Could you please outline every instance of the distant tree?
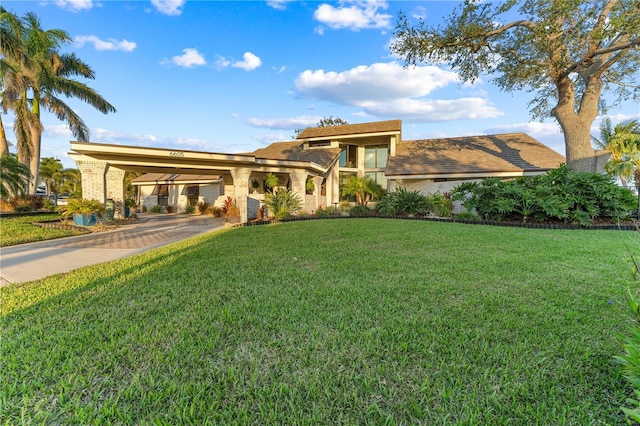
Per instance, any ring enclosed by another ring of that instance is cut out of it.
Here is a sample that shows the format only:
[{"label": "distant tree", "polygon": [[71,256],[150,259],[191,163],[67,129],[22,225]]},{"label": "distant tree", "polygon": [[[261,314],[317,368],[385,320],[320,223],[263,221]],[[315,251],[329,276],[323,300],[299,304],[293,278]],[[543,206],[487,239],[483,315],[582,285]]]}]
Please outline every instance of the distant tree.
[{"label": "distant tree", "polygon": [[89,130],[85,123],[66,102],[64,98],[77,98],[104,113],[115,112],[115,108],[93,89],[73,78],[79,76],[90,79],[95,77],[94,71],[74,54],[59,53],[60,46],[73,41],[66,32],[58,29],[44,30],[37,16],[29,11],[20,19],[0,6],[0,26],[3,36],[8,37],[9,42],[0,44],[2,60],[1,64],[3,89],[2,109],[13,110],[15,117],[14,129],[17,139],[18,159],[24,164],[29,165],[33,178],[30,190],[34,192],[38,180],[42,135],[41,110],[46,110],[55,114],[57,118],[66,122],[75,138],[81,141],[89,141]]},{"label": "distant tree", "polygon": [[74,168],[68,168],[61,171],[62,182],[60,186],[60,192],[68,192],[71,197],[81,198],[82,194],[81,174],[79,170]]},{"label": "distant tree", "polygon": [[[350,124],[345,120],[338,117],[334,118],[332,115],[328,117],[324,117],[319,121],[315,127],[327,127],[347,125]],[[293,139],[296,139],[298,136],[304,129],[295,129],[294,132]]]},{"label": "distant tree", "polygon": [[60,160],[53,157],[44,157],[40,163],[40,181],[45,183],[46,195],[51,195],[51,193],[57,194],[59,191],[60,183],[62,183],[62,172],[64,168]]},{"label": "distant tree", "polygon": [[405,15],[400,13],[394,34],[396,39],[391,48],[392,52],[405,59],[407,65],[428,62],[438,64],[446,63],[459,73],[463,82],[472,82],[484,75],[497,75],[494,81],[504,91],[525,90],[536,93],[529,105],[532,115],[538,119],[550,115],[556,118],[564,133],[567,163],[573,167],[588,171],[595,170],[594,151],[590,143],[590,127],[599,112],[606,109],[605,99],[601,97],[603,91],[612,90],[618,95],[614,103],[629,97],[640,99],[640,88],[637,84],[640,64],[640,0],[508,0],[500,2],[490,2],[467,0],[450,15],[443,25],[428,26],[422,20],[415,26],[410,25]]},{"label": "distant tree", "polygon": [[31,175],[28,167],[19,162],[15,154],[7,153],[0,156],[0,197],[19,196],[25,194]]}]

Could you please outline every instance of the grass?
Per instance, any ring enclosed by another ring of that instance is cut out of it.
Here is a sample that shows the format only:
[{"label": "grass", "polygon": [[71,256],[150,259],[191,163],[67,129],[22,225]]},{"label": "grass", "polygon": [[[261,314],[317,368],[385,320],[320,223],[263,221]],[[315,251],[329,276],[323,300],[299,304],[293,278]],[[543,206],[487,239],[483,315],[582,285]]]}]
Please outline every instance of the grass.
[{"label": "grass", "polygon": [[82,232],[77,230],[48,228],[39,227],[33,224],[35,222],[59,219],[61,215],[44,214],[42,215],[37,215],[0,218],[0,246],[4,247],[14,245],[32,242],[41,241],[82,234]]},{"label": "grass", "polygon": [[611,357],[621,352],[622,342],[616,335],[627,327],[622,284],[628,277],[626,244],[638,249],[637,236],[626,232],[540,230],[378,219],[299,222],[234,229],[195,238],[137,256],[34,282],[0,289],[2,318],[0,418],[10,424],[28,423],[81,424],[107,423],[142,424],[523,424],[625,424],[619,408],[632,393]]}]

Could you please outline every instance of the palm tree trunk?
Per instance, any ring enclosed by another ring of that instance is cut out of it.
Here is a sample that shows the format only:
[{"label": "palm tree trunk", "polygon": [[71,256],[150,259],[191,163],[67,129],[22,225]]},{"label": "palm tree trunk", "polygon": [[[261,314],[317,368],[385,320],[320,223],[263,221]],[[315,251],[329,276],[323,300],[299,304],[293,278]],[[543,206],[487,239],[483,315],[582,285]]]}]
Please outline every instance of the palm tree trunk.
[{"label": "palm tree trunk", "polygon": [[40,164],[41,144],[41,136],[42,134],[41,129],[34,126],[30,128],[31,141],[32,147],[32,155],[29,161],[29,166],[32,177],[29,187],[28,193],[33,195],[35,194],[39,179],[39,168]]}]

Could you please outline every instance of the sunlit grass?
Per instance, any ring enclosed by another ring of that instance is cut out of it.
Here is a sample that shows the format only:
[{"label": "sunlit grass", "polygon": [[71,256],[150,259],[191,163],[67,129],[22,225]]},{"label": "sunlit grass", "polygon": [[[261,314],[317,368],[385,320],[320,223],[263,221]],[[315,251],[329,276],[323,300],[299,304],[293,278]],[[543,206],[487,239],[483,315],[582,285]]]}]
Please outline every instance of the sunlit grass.
[{"label": "sunlit grass", "polygon": [[59,215],[44,214],[44,215],[9,217],[0,218],[0,246],[6,246],[46,240],[82,234],[82,232],[76,229],[45,228],[34,225],[34,222],[60,219]]},{"label": "sunlit grass", "polygon": [[624,421],[618,408],[631,393],[611,356],[620,352],[621,342],[614,334],[625,329],[622,282],[628,276],[625,245],[636,241],[630,233],[607,231],[563,231],[489,227],[458,224],[374,219],[299,222],[235,229],[193,239],[138,256],[27,284],[0,289],[2,316],[1,418],[9,422],[80,424],[94,423],[237,424],[616,424]]}]

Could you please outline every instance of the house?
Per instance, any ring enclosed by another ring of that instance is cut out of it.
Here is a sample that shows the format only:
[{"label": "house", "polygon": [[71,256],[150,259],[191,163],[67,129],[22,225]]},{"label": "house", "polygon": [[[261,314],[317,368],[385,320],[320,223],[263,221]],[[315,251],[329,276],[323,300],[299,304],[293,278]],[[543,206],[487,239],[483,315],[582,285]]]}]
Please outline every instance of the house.
[{"label": "house", "polygon": [[235,154],[123,146],[107,144],[71,142],[71,154],[82,173],[84,197],[102,200],[114,198],[119,212],[123,199],[124,175],[126,171],[147,173],[133,182],[140,187],[141,202],[150,207],[156,204],[172,205],[180,211],[188,204],[203,201],[216,205],[230,195],[240,207],[243,222],[254,217],[266,193],[265,178],[269,173],[278,177],[278,186],[289,189],[303,198],[303,209],[311,212],[322,206],[337,205],[342,199],[341,186],[351,175],[368,176],[388,190],[401,187],[418,190],[425,194],[448,191],[463,181],[478,180],[493,176],[508,178],[540,174],[557,167],[565,160],[563,156],[523,133],[402,141],[402,122],[397,120],[329,127],[308,128],[299,133],[295,141],[277,142],[249,153]]}]

